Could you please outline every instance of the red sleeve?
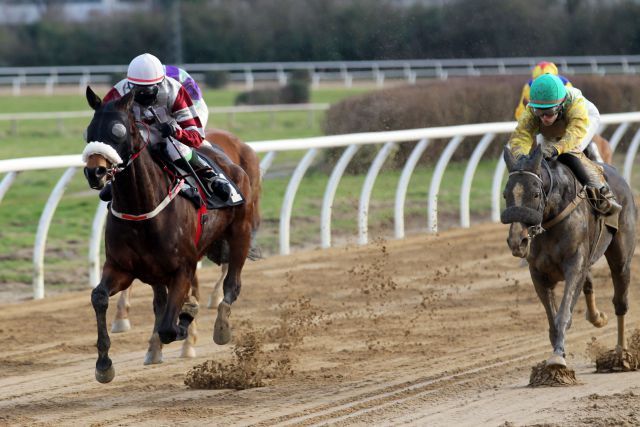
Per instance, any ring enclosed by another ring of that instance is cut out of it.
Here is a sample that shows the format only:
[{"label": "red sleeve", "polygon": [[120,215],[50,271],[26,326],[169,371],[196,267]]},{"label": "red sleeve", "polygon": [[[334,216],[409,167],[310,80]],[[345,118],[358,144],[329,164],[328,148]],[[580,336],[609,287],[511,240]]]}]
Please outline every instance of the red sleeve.
[{"label": "red sleeve", "polygon": [[115,87],[112,87],[109,91],[105,96],[103,100],[105,103],[110,101],[119,99],[122,97],[121,96],[117,90],[116,91]]},{"label": "red sleeve", "polygon": [[194,148],[198,148],[202,143],[203,139],[199,132],[195,130],[176,129],[175,138],[181,142],[186,145]]},{"label": "red sleeve", "polygon": [[176,120],[180,129],[176,129],[175,137],[184,144],[191,147],[198,148],[202,143],[204,139],[203,134],[202,124],[193,107],[193,103],[185,88],[181,86],[172,107],[172,114]]}]

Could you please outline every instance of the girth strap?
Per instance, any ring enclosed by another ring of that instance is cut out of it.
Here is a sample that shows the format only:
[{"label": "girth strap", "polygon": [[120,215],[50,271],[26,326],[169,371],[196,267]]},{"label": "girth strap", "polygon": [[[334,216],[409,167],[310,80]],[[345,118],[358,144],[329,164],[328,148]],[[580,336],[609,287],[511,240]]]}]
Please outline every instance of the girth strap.
[{"label": "girth strap", "polygon": [[572,201],[556,216],[550,220],[543,223],[542,226],[545,230],[547,230],[556,225],[564,219],[573,212],[586,197],[585,189],[584,185],[581,189],[578,188],[576,179],[576,195]]}]

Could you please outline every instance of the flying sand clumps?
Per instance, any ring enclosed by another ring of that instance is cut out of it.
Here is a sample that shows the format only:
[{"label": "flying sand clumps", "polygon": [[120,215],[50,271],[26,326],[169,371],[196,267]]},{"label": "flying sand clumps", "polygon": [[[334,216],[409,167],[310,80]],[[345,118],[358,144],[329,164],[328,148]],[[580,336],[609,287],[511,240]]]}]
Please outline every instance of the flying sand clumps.
[{"label": "flying sand clumps", "polygon": [[577,385],[580,384],[576,378],[574,370],[565,367],[555,366],[547,366],[545,361],[543,361],[532,368],[529,385],[531,387],[542,387],[565,386]]}]

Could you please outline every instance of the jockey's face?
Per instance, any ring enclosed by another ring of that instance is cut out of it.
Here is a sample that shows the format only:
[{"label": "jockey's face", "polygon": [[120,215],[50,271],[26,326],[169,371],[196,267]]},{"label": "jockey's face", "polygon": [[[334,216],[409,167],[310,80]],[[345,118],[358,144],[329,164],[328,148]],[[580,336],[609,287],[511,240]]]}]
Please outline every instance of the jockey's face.
[{"label": "jockey's face", "polygon": [[151,106],[155,103],[158,94],[159,88],[158,84],[153,85],[131,85],[131,91],[134,95],[134,100],[139,104],[145,107]]},{"label": "jockey's face", "polygon": [[553,124],[556,120],[563,105],[561,104],[554,107],[542,109],[536,108],[533,109],[534,114],[539,117],[541,121],[544,126],[549,126]]}]

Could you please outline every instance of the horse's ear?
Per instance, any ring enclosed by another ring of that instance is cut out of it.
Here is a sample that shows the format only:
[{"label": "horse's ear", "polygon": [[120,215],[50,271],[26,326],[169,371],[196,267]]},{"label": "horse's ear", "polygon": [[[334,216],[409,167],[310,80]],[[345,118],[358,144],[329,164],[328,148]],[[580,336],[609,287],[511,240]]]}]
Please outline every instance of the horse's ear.
[{"label": "horse's ear", "polygon": [[102,105],[102,101],[100,97],[92,90],[90,86],[87,86],[86,91],[86,98],[90,107],[94,110],[97,110]]},{"label": "horse's ear", "polygon": [[534,171],[536,171],[540,168],[542,159],[543,157],[542,145],[540,144],[536,144],[530,155],[532,159],[533,165],[534,167]]},{"label": "horse's ear", "polygon": [[127,111],[131,110],[133,103],[134,99],[133,94],[132,92],[128,92],[117,101],[115,105],[118,110]]},{"label": "horse's ear", "polygon": [[516,160],[509,146],[505,146],[504,148],[503,155],[507,168],[509,172],[513,171],[516,165]]}]

